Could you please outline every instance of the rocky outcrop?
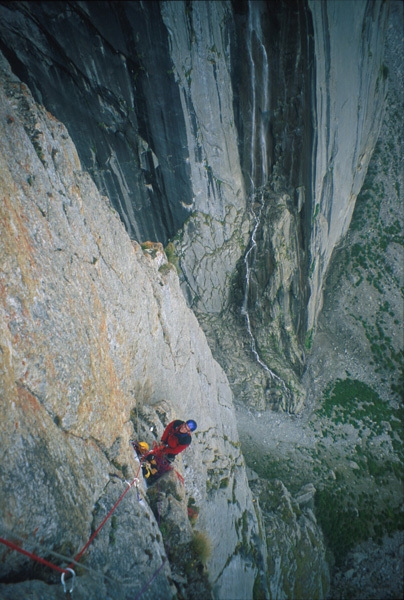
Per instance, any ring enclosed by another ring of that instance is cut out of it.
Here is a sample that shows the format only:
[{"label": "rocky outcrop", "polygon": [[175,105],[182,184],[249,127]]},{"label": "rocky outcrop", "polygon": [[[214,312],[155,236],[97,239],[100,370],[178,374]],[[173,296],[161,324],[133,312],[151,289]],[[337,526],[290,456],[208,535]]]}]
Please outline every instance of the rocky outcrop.
[{"label": "rocky outcrop", "polygon": [[[27,87],[12,74],[3,59],[1,65],[1,246],[1,418],[2,460],[1,535],[40,555],[65,566],[89,538],[126,487],[125,478],[132,479],[140,469],[128,444],[131,437],[141,434],[151,444],[171,418],[193,416],[199,425],[193,444],[177,467],[185,478],[185,488],[176,502],[173,490],[164,492],[171,508],[160,509],[162,521],[176,510],[187,525],[178,544],[189,544],[193,534],[187,515],[188,501],[198,514],[195,530],[205,534],[211,552],[204,558],[209,579],[201,575],[200,585],[213,586],[215,598],[227,598],[239,587],[250,597],[257,569],[254,557],[259,550],[257,522],[239,445],[230,389],[225,375],[214,359],[193,313],[186,306],[174,267],[169,265],[160,245],[132,243],[115,211],[105,197],[101,197],[89,175],[81,170],[79,158],[64,126],[34,102]],[[173,582],[188,590],[186,573],[178,574],[167,559],[167,544],[145,495],[144,483],[138,489],[145,502],[139,503],[134,489],[129,492],[86,552],[75,592],[76,598],[133,597],[155,576],[145,597],[170,597],[174,592]],[[41,579],[48,598],[57,597],[59,587],[46,568],[36,569],[27,557],[1,546],[1,575],[3,582],[0,595],[25,589],[24,580]]]},{"label": "rocky outcrop", "polygon": [[328,566],[325,559],[326,551],[324,539],[313,512],[315,488],[310,484],[303,487],[298,493],[296,499],[292,497],[280,480],[275,480],[271,485],[257,478],[252,484],[253,489],[258,497],[264,516],[263,520],[268,543],[267,570],[269,598],[273,599],[284,598],[325,598],[329,589],[330,575]]},{"label": "rocky outcrop", "polygon": [[[89,569],[80,577],[83,599],[109,595],[114,577],[125,577],[132,595],[158,570],[150,595],[178,590],[181,595],[229,597],[237,591],[282,594],[286,583],[266,579],[267,564],[246,479],[233,416],[231,387],[236,401],[265,412],[271,407],[295,414],[303,408],[307,389],[314,397],[325,387],[329,373],[370,380],[389,400],[402,347],[395,337],[396,307],[401,307],[398,239],[403,225],[393,216],[402,185],[398,161],[393,162],[394,192],[378,213],[378,190],[366,190],[373,200],[361,213],[372,223],[368,242],[357,231],[348,252],[358,268],[326,296],[326,308],[336,313],[331,296],[338,293],[340,314],[319,319],[325,279],[334,249],[345,235],[379,130],[389,71],[383,58],[389,2],[281,1],[275,3],[255,2],[0,3],[0,46],[20,80],[3,71],[5,99],[2,124],[2,293],[2,397],[8,397],[0,427],[6,443],[1,469],[7,492],[2,508],[4,531],[31,548],[72,557],[116,499],[125,479],[138,469],[127,442],[134,432],[152,441],[172,416],[193,414],[201,425],[179,469],[187,475],[185,490],[171,479],[159,498],[148,497],[144,514],[133,491],[88,554]],[[279,526],[285,543],[268,535],[277,557],[297,539],[316,536],[289,498],[295,516]],[[301,549],[316,575],[305,583],[313,596],[325,592],[323,556],[316,542]],[[4,557],[8,595],[23,576],[35,577],[27,560],[6,550]],[[399,152],[400,141],[386,132],[376,158],[378,175],[369,182],[380,187],[385,153]],[[371,245],[377,242],[387,262],[375,260],[383,275],[364,272],[376,257]],[[205,536],[205,558],[195,554],[196,531]],[[133,554],[144,579],[135,581],[127,557]],[[141,519],[147,543],[126,534],[137,528]],[[295,556],[282,573],[296,583]],[[339,327],[349,299],[352,327]],[[101,563],[110,579],[101,584],[95,573]],[[53,578],[41,570],[38,594]],[[165,535],[168,530],[181,548],[181,560]],[[29,535],[31,500],[37,538]],[[36,107],[21,79],[46,109]],[[260,413],[251,412],[243,438]],[[29,479],[31,464],[45,465]],[[181,290],[199,322],[187,310]],[[198,517],[194,528],[186,513]],[[322,330],[313,345],[317,322]],[[307,370],[307,349],[314,351]],[[376,370],[366,359],[373,352]],[[362,364],[352,365],[352,351]],[[356,313],[370,296],[364,313]],[[221,525],[231,534],[223,540]],[[365,292],[358,303],[356,288]]]}]

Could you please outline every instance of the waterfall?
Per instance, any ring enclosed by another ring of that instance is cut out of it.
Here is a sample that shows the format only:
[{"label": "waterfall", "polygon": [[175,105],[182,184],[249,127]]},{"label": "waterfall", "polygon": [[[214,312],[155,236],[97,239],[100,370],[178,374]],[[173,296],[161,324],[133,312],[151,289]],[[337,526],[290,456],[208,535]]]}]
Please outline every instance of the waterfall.
[{"label": "waterfall", "polygon": [[247,51],[251,77],[251,129],[250,152],[250,168],[251,178],[255,187],[262,187],[267,183],[268,173],[268,159],[267,134],[269,115],[269,69],[268,58],[261,23],[261,11],[265,11],[265,4],[258,2],[250,2],[248,17]]},{"label": "waterfall", "polygon": [[[279,382],[286,392],[286,386],[283,380],[275,374],[261,358],[257,350],[255,338],[252,330],[248,305],[248,299],[250,288],[251,274],[253,270],[257,246],[256,235],[259,226],[264,203],[264,190],[268,180],[268,147],[267,140],[270,104],[269,71],[268,55],[265,44],[265,39],[262,29],[262,16],[266,9],[265,2],[249,1],[247,44],[247,51],[251,77],[251,122],[250,157],[250,176],[252,188],[251,195],[251,210],[254,220],[254,225],[251,236],[249,246],[244,258],[245,270],[245,288],[241,314],[245,317],[248,334],[251,342],[251,350],[257,362],[270,376],[273,380]],[[259,209],[254,210],[253,205],[256,201],[259,205]]]},{"label": "waterfall", "polygon": [[247,330],[251,343],[251,350],[257,362],[270,376],[274,381],[278,381],[287,392],[286,386],[283,380],[273,372],[261,358],[257,350],[254,335],[252,331],[250,317],[248,309],[248,299],[251,277],[251,273],[253,268],[257,245],[256,239],[256,235],[260,222],[261,215],[264,205],[264,189],[262,188],[252,195],[251,200],[252,205],[256,200],[259,204],[259,210],[255,212],[252,206],[251,210],[254,216],[254,225],[250,240],[249,247],[245,255],[244,260],[246,274],[245,277],[245,285],[244,296],[241,310],[241,314],[245,317]]},{"label": "waterfall", "polygon": [[244,257],[244,261],[246,273],[245,278],[245,288],[243,301],[241,310],[241,314],[245,316],[248,334],[251,340],[251,349],[258,363],[266,370],[270,371],[266,364],[261,359],[256,349],[256,345],[254,336],[252,332],[250,318],[248,310],[248,297],[250,285],[251,271],[254,260],[257,245],[255,237],[260,223],[260,219],[263,207],[263,203],[262,201],[257,215],[252,208],[251,209],[254,215],[255,222],[250,241],[249,248]]}]

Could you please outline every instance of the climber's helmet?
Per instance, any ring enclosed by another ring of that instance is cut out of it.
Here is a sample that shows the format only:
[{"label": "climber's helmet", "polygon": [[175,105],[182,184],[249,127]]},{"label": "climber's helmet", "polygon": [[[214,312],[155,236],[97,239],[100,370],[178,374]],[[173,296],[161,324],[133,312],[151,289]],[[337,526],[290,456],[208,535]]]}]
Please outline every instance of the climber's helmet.
[{"label": "climber's helmet", "polygon": [[196,430],[197,426],[197,423],[193,420],[188,420],[186,423],[191,431],[192,431]]}]

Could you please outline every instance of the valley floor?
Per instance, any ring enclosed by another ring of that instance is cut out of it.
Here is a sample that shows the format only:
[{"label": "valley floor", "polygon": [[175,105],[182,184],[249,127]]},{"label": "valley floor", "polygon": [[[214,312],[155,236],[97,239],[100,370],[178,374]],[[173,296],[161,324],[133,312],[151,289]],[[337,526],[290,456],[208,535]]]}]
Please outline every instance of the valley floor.
[{"label": "valley floor", "polygon": [[[242,406],[237,406],[237,413],[239,432],[243,451],[249,467],[266,480],[280,479],[294,495],[304,484],[313,483],[316,489],[315,506],[316,517],[324,532],[327,544],[331,550],[330,563],[332,578],[329,599],[374,600],[398,599],[402,597],[403,577],[404,531],[396,530],[403,515],[402,492],[402,482],[398,475],[402,465],[398,464],[397,473],[377,471],[372,453],[364,460],[364,456],[352,456],[352,448],[356,448],[360,439],[360,432],[349,424],[336,427],[324,416],[307,412],[298,417],[270,411],[254,413]],[[368,431],[369,436],[378,449],[377,440]]]}]

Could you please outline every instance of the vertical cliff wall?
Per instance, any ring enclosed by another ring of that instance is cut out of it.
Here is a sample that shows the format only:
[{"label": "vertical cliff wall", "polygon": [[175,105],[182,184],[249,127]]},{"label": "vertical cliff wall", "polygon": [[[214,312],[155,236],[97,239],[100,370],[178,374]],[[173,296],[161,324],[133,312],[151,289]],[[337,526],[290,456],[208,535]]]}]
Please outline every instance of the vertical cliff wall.
[{"label": "vertical cliff wall", "polygon": [[[250,598],[257,571],[256,556],[261,552],[256,514],[239,445],[231,392],[225,374],[213,359],[204,336],[192,312],[186,306],[174,267],[169,265],[159,244],[145,254],[137,243],[133,244],[108,200],[100,195],[89,175],[82,171],[79,158],[64,126],[34,102],[27,87],[16,78],[2,58],[0,122],[2,147],[0,152],[1,370],[1,536],[60,565],[62,554],[64,566],[78,552],[126,487],[125,478],[132,479],[139,468],[128,441],[135,435],[145,436],[149,443],[158,438],[171,417],[194,417],[199,426],[192,445],[177,467],[185,478],[185,488],[173,480],[171,493],[162,493],[156,514],[151,511],[152,499],[139,503],[133,488],[87,551],[75,594],[76,598],[134,597],[156,573],[144,598],[171,597],[175,591],[174,582],[196,598],[199,585],[205,597],[230,598],[240,589]],[[43,582],[30,584],[49,598],[58,597],[59,587],[47,570],[36,569],[28,558],[1,545],[1,598],[17,597],[34,578]],[[194,533],[187,515],[188,501],[198,518],[196,528],[206,536],[205,560],[209,575],[198,575],[198,555],[189,554]],[[195,571],[196,587],[192,588],[168,549],[175,539],[177,551],[188,558],[188,574]],[[140,495],[145,497],[145,485],[140,481]]]},{"label": "vertical cliff wall", "polygon": [[313,157],[313,196],[309,278],[310,290],[307,327],[309,332],[315,324],[322,304],[322,290],[325,274],[334,248],[348,229],[357,196],[362,186],[381,126],[387,86],[386,68],[383,62],[384,43],[386,31],[387,4],[380,2],[315,2],[309,2],[313,20],[315,44],[316,92],[314,107],[316,135]]},{"label": "vertical cliff wall", "polygon": [[[305,394],[299,383],[304,367],[304,347],[309,346],[322,303],[322,287],[332,251],[346,231],[378,132],[385,90],[382,49],[388,3],[360,1],[346,2],[244,2],[50,3],[0,3],[0,46],[17,74],[30,86],[36,98],[68,126],[85,168],[91,173],[99,189],[110,197],[133,240],[173,241],[178,254],[183,292],[206,330],[216,356],[230,377],[233,388],[242,401],[251,398],[256,405],[273,405],[292,411],[301,409]],[[227,349],[220,341],[225,337],[234,338]],[[238,362],[242,367],[239,376],[230,365]]]},{"label": "vertical cliff wall", "polygon": [[246,198],[238,148],[238,135],[233,109],[233,95],[231,75],[231,49],[234,42],[234,25],[231,4],[227,2],[212,3],[206,2],[189,3],[185,2],[172,3],[168,2],[162,5],[163,18],[168,32],[173,70],[179,89],[187,133],[187,143],[192,185],[192,213],[178,235],[177,250],[181,257],[181,267],[183,275],[183,287],[190,305],[198,312],[209,314],[220,314],[226,305],[230,280],[241,252],[247,241],[249,226],[245,216]]},{"label": "vertical cliff wall", "polygon": [[166,30],[162,20],[158,2],[101,3],[85,2],[68,3],[50,2],[34,2],[30,4],[2,2],[0,7],[1,17],[0,47],[21,79],[27,83],[37,99],[66,124],[74,140],[83,164],[93,177],[99,189],[108,195],[124,222],[131,237],[140,241],[150,239],[166,243],[168,237],[173,236],[189,214],[192,197],[185,125],[179,93],[173,77]]},{"label": "vertical cliff wall", "polygon": [[[159,497],[148,496],[145,510],[132,493],[89,552],[80,592],[83,598],[104,597],[117,587],[117,597],[132,596],[162,567],[148,597],[175,593],[229,599],[242,591],[243,599],[257,592],[272,598],[302,594],[324,596],[329,581],[323,539],[312,511],[314,488],[302,492],[297,503],[282,484],[256,483],[255,492],[265,511],[259,527],[259,502],[252,503],[238,439],[231,397],[263,412],[269,407],[294,412],[301,411],[310,382],[301,380],[321,309],[324,281],[334,248],[345,235],[379,130],[387,84],[383,49],[389,3],[376,1],[239,2],[0,2],[0,46],[19,79],[2,66],[2,282],[2,420],[4,501],[2,505],[2,531],[41,554],[73,556],[104,516],[136,468],[128,442],[134,432],[152,442],[172,416],[194,416],[200,425],[192,447],[178,465],[187,482],[184,489],[173,479]],[[38,574],[26,559],[5,550],[2,595],[22,592]],[[209,541],[204,562],[195,554],[193,544],[197,530]],[[53,578],[42,569],[38,586],[51,598]],[[244,441],[260,412],[251,412],[240,424]],[[162,250],[168,239],[174,242],[167,253],[180,270],[180,280]],[[97,574],[100,564],[110,579],[100,584]],[[193,530],[186,509],[199,518]],[[44,108],[36,106],[24,81]]]}]

